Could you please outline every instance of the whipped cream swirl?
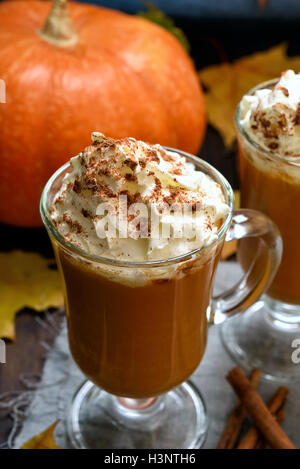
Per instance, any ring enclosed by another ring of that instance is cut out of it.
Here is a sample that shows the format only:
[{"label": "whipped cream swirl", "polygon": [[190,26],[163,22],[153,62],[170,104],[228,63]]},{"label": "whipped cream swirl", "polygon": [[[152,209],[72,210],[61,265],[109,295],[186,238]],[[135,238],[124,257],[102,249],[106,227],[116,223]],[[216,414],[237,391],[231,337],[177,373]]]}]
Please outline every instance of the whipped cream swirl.
[{"label": "whipped cream swirl", "polygon": [[242,100],[240,106],[240,114],[241,124],[244,128],[247,134],[258,144],[268,151],[287,159],[300,158],[300,73],[296,74],[291,69],[283,72],[279,81],[272,89],[260,89],[256,91],[251,95],[245,95]]},{"label": "whipped cream swirl", "polygon": [[[70,160],[72,171],[65,176],[61,188],[55,196],[51,210],[51,219],[62,236],[70,242],[90,254],[122,260],[143,261],[168,258],[187,253],[194,249],[209,245],[215,240],[229,208],[225,201],[221,187],[212,178],[200,171],[195,170],[195,166],[178,153],[167,151],[158,145],[152,145],[130,138],[116,140],[95,132],[92,135],[92,145]],[[130,210],[130,204],[144,204],[147,208],[146,217],[150,227],[153,214],[158,222],[158,236],[153,237],[148,227],[146,234],[140,237],[141,227],[132,222],[134,217]],[[116,227],[114,236],[108,231],[101,238],[97,228],[99,221],[103,220],[103,214],[98,211],[104,203],[109,203],[115,210],[114,214],[105,214],[109,221]],[[179,220],[173,212],[162,210],[166,205],[173,206],[173,204],[188,206],[191,210],[183,211]],[[192,229],[179,237],[174,228],[184,223]],[[172,227],[167,237],[160,236],[163,230],[171,221]],[[125,215],[120,215],[125,195],[127,205]],[[122,235],[122,225],[125,221],[128,226],[127,236]]]}]

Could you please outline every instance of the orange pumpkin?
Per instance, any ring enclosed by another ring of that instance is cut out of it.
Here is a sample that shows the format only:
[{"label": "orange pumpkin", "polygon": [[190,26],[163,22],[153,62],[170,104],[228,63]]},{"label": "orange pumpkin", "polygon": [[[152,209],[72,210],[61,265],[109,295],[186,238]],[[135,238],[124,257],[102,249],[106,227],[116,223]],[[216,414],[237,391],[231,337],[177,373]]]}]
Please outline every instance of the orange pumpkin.
[{"label": "orange pumpkin", "polygon": [[21,226],[40,226],[38,204],[42,188],[49,177],[55,170],[89,143],[91,131],[97,130],[114,137],[131,136],[154,143],[159,143],[196,153],[204,135],[205,119],[203,95],[192,62],[177,40],[162,28],[141,18],[124,14],[117,11],[79,3],[70,3],[67,9],[66,0],[54,0],[52,10],[50,1],[17,1],[0,3],[0,78],[6,82],[6,104],[0,104],[0,221]]}]

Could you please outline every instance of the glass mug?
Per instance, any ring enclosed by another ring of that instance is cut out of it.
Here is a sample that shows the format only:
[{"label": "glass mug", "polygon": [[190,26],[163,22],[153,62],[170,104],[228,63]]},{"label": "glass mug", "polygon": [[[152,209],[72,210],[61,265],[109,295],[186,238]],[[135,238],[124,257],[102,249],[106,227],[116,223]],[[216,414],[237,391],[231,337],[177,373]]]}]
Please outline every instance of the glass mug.
[{"label": "glass mug", "polygon": [[[205,351],[208,322],[219,323],[231,314],[248,308],[265,290],[273,279],[281,257],[281,239],[277,229],[267,216],[253,210],[233,210],[233,192],[227,180],[208,163],[181,151],[168,149],[179,153],[220,184],[230,209],[217,234],[217,238],[211,245],[173,258],[143,262],[120,261],[88,254],[65,240],[56,229],[50,217],[52,200],[70,167],[67,163],[53,175],[45,186],[41,199],[41,216],[50,236],[63,280],[70,350],[77,365],[88,378],[75,394],[68,413],[68,432],[71,443],[78,448],[198,448],[204,443],[207,429],[205,406],[199,391],[186,380],[198,366]],[[238,285],[216,298],[211,298],[214,276],[224,242],[251,236],[259,238],[265,248],[265,261],[255,273],[251,286],[246,278],[253,275],[256,266],[255,261]]]},{"label": "glass mug", "polygon": [[[299,347],[300,331],[300,244],[299,240],[300,224],[299,210],[300,202],[300,162],[286,160],[275,153],[266,150],[252,140],[241,124],[239,104],[236,113],[236,123],[239,151],[239,163],[241,198],[241,203],[243,207],[259,210],[269,216],[276,224],[280,231],[283,242],[283,251],[281,263],[276,275],[265,296],[241,317],[223,326],[222,331],[223,340],[232,356],[246,368],[260,367],[266,378],[289,382],[300,380],[300,366],[292,359],[294,347]],[[258,256],[261,248],[260,243],[256,240],[245,240],[240,247],[240,261],[246,270],[255,251]],[[279,80],[274,80],[260,84],[246,94],[252,94],[257,90],[265,88],[272,88]]]}]

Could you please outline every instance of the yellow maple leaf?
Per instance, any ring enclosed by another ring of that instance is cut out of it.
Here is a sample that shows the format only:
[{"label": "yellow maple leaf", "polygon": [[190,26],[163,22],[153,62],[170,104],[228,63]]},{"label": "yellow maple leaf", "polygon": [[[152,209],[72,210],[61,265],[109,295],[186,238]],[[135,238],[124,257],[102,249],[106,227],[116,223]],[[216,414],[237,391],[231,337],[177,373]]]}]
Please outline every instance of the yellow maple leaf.
[{"label": "yellow maple leaf", "polygon": [[286,54],[287,45],[283,43],[266,51],[255,53],[240,59],[232,63],[225,63],[218,65],[208,67],[199,72],[199,76],[201,81],[207,90],[206,94],[206,98],[208,121],[219,131],[223,138],[226,145],[231,146],[235,138],[234,115],[236,107],[243,95],[253,87],[263,82],[280,76],[282,72],[288,69],[292,69],[296,72],[300,72],[300,57],[288,57]]},{"label": "yellow maple leaf", "polygon": [[61,449],[60,447],[56,445],[53,434],[56,427],[59,421],[58,419],[56,422],[49,427],[43,432],[35,436],[25,443],[23,445],[20,449]]},{"label": "yellow maple leaf", "polygon": [[19,251],[13,251],[5,253],[0,253],[0,337],[5,337],[14,340],[15,338],[14,318],[17,312],[23,308],[28,307],[38,311],[41,311],[49,307],[59,307],[63,305],[63,295],[59,275],[57,271],[48,267],[54,263],[36,253],[30,253]]}]

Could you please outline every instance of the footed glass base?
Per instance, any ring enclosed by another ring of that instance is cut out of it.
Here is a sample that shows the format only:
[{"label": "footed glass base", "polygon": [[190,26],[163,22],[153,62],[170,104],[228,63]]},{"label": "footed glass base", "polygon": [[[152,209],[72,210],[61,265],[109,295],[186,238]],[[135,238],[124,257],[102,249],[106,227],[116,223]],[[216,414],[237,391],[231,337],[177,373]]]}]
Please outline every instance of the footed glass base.
[{"label": "footed glass base", "polygon": [[243,368],[249,371],[255,366],[261,369],[265,378],[271,380],[290,383],[300,381],[300,306],[290,305],[272,300],[272,299],[266,296],[249,308],[246,312],[232,318],[222,324],[221,329],[221,335],[222,341],[225,347],[234,360],[240,364]]},{"label": "footed glass base", "polygon": [[202,397],[198,391],[192,384],[187,382],[165,394],[156,398],[137,400],[133,399],[119,398],[108,393],[99,388],[90,381],[86,381],[75,394],[68,415],[68,435],[71,443],[75,448],[112,449],[138,449],[145,448],[149,449],[188,448],[192,449],[201,447],[205,441],[207,430],[206,410]]}]

